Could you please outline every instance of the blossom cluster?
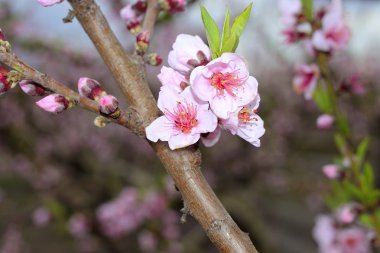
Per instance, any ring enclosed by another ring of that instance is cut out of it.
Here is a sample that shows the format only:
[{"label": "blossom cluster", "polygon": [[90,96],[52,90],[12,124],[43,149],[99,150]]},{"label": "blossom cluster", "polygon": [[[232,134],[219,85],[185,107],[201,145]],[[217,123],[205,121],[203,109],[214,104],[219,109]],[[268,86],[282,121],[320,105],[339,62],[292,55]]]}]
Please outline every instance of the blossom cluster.
[{"label": "blossom cluster", "polygon": [[211,53],[209,48],[200,37],[184,34],[180,34],[173,45],[173,49],[169,54],[168,59],[169,67],[162,67],[161,72],[158,77],[162,85],[160,89],[158,100],[158,106],[164,115],[155,120],[146,129],[147,138],[151,141],[168,141],[169,147],[173,150],[191,145],[201,139],[204,145],[208,147],[213,145],[220,139],[221,129],[225,129],[243,138],[253,145],[260,147],[260,138],[265,132],[262,119],[256,114],[260,101],[258,90],[258,82],[254,77],[250,76],[246,61],[238,54],[226,52],[216,59],[211,59]]}]

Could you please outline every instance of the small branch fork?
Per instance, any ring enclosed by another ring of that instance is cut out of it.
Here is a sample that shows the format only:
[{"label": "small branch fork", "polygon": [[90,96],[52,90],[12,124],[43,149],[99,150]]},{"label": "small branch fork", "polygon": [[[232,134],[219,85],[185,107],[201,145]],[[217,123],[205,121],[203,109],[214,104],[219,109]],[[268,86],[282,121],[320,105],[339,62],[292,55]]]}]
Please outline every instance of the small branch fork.
[{"label": "small branch fork", "polygon": [[[212,242],[220,252],[237,253],[258,253],[248,235],[240,230],[206,181],[200,169],[201,161],[201,154],[198,148],[193,146],[176,150],[170,150],[167,143],[159,142],[150,144],[180,191],[186,207],[186,212],[194,217],[200,224]],[[145,128],[159,115],[156,103],[148,84],[143,60],[139,56],[127,54],[113,33],[100,9],[93,0],[68,0],[71,4],[76,17],[90,38],[121,89],[129,105],[128,111],[122,112],[122,116],[115,122],[130,129],[139,136],[145,136]],[[71,98],[77,101],[78,105],[99,114],[97,102],[81,97],[76,93],[60,83],[30,67],[14,56],[8,53],[0,53],[0,60],[9,66],[22,71],[26,77],[57,93]],[[154,29],[155,20],[159,12],[156,0],[148,0],[148,7],[142,30],[148,31],[151,35]]]}]

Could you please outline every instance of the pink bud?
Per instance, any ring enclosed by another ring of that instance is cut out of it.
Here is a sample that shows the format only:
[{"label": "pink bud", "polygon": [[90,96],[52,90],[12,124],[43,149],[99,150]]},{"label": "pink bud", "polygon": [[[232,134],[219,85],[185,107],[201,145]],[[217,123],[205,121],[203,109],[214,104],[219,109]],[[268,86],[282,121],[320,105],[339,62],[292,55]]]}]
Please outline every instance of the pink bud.
[{"label": "pink bud", "polygon": [[167,11],[171,14],[175,14],[177,12],[181,12],[185,10],[187,2],[186,0],[159,0],[159,4],[162,9]]},{"label": "pink bud", "polygon": [[0,40],[4,41],[5,40],[5,36],[3,32],[2,33],[2,29],[0,29]]},{"label": "pink bud", "polygon": [[118,109],[119,102],[118,101],[114,96],[110,95],[104,95],[106,96],[102,96],[99,100],[99,108],[100,112],[106,115],[110,115],[116,112]]},{"label": "pink bud", "polygon": [[156,53],[150,53],[152,54],[148,54],[145,58],[146,63],[153,66],[158,66],[162,63],[162,59],[161,56]]},{"label": "pink bud", "polygon": [[52,94],[36,102],[36,105],[42,109],[48,112],[55,113],[57,114],[62,112],[68,108],[69,104],[69,102],[67,98],[61,95],[57,94]]},{"label": "pink bud", "polygon": [[132,20],[127,23],[127,29],[134,35],[136,35],[141,32],[141,25],[140,21],[136,20]]},{"label": "pink bud", "polygon": [[22,80],[19,84],[21,89],[27,94],[31,96],[43,96],[47,94],[47,93],[46,89],[39,84],[34,82],[30,80]]},{"label": "pink bud", "polygon": [[63,2],[63,0],[37,0],[42,6],[47,7]]},{"label": "pink bud", "polygon": [[361,209],[359,205],[351,203],[352,204],[347,204],[338,209],[336,216],[338,220],[339,221],[344,224],[351,224],[356,221],[357,218],[360,213]]},{"label": "pink bud", "polygon": [[145,12],[147,8],[147,4],[145,0],[139,0],[134,4],[133,4],[132,8],[137,11],[143,13]]},{"label": "pink bud", "polygon": [[330,164],[323,166],[322,170],[324,174],[327,178],[331,179],[331,180],[340,178],[342,176],[342,172],[338,166],[334,164]]},{"label": "pink bud", "polygon": [[145,31],[139,33],[136,38],[136,50],[141,54],[145,53],[146,51],[149,46],[149,33]]},{"label": "pink bud", "polygon": [[78,90],[81,96],[89,98],[94,100],[98,100],[102,95],[106,95],[105,91],[101,88],[100,84],[96,80],[85,77],[83,77],[78,80]]},{"label": "pink bud", "polygon": [[4,68],[0,66],[0,95],[4,94],[7,91],[11,88],[11,84],[10,83],[7,79],[7,76],[9,71]]},{"label": "pink bud", "polygon": [[317,119],[317,127],[321,129],[327,129],[331,127],[335,120],[335,119],[332,115],[328,114],[322,114],[324,115],[320,115]]},{"label": "pink bud", "polygon": [[359,95],[363,95],[366,91],[364,84],[361,77],[357,74],[354,74],[350,76],[350,77],[343,81],[340,87],[340,90],[346,92],[351,92],[354,94]]}]

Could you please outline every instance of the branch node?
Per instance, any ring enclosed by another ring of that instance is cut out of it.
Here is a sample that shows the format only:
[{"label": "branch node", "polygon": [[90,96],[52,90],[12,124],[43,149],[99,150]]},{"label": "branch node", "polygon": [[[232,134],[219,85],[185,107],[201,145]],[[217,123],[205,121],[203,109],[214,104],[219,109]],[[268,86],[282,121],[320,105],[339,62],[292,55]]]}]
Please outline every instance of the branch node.
[{"label": "branch node", "polygon": [[70,9],[69,10],[67,16],[62,19],[63,23],[71,23],[75,17],[76,14],[74,10]]}]

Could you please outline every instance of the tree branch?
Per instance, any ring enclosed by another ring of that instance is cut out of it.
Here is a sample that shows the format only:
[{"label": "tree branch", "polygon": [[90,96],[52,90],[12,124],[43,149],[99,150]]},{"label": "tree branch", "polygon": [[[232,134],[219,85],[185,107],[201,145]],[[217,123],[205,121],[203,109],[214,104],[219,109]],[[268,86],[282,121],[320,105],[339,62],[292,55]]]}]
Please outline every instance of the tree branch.
[{"label": "tree branch", "polygon": [[143,23],[142,30],[148,32],[148,33],[150,36],[153,32],[157,17],[160,11],[160,9],[158,5],[158,0],[148,0],[147,3],[147,10],[144,19]]},{"label": "tree branch", "polygon": [[[194,146],[173,151],[169,149],[167,143],[158,142],[151,144],[168,172],[172,177],[182,196],[188,207],[189,211],[194,218],[200,223],[210,239],[219,250],[221,252],[236,252],[243,253],[248,252],[253,253],[257,252],[248,235],[242,232],[225,209],[206,181],[200,170],[201,156],[199,149]],[[139,58],[126,54],[110,28],[100,9],[93,0],[69,0],[76,14],[77,18],[88,35],[94,44],[122,90],[130,106],[134,108],[140,119],[142,120],[139,131],[145,133],[145,127],[151,123],[158,115],[158,109],[154,98],[149,88],[146,78],[146,74],[143,62]]]}]

